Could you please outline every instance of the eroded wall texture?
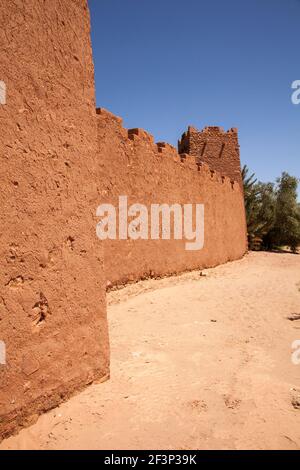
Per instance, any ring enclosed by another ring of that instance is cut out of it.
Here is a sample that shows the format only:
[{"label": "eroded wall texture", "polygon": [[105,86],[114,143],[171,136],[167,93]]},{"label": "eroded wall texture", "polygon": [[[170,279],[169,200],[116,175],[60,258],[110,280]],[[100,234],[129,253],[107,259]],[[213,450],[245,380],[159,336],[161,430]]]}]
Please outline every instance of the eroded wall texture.
[{"label": "eroded wall texture", "polygon": [[[200,158],[184,153],[179,155],[174,147],[164,143],[155,144],[151,135],[140,129],[127,130],[123,128],[121,119],[102,109],[98,109],[99,169],[99,180],[101,184],[98,200],[99,204],[108,202],[118,207],[118,196],[128,195],[128,205],[137,203],[146,205],[150,214],[150,204],[205,204],[205,219],[204,248],[198,251],[186,251],[185,246],[186,240],[131,240],[105,240],[105,269],[108,287],[148,277],[158,277],[194,269],[209,267],[242,257],[247,250],[245,212],[242,188],[239,183],[240,169],[234,180],[222,172],[215,171],[205,163],[201,163]],[[237,146],[237,135],[235,130],[234,142]]]},{"label": "eroded wall texture", "polygon": [[6,365],[0,365],[0,439],[27,423],[35,416],[56,405],[76,390],[96,379],[102,379],[108,376],[108,347],[102,245],[95,235],[95,212],[98,190],[98,158],[93,69],[90,40],[89,14],[86,0],[0,0],[0,36],[1,52],[0,77],[7,85],[6,105],[0,105],[0,181],[0,259],[0,340],[6,343]]}]

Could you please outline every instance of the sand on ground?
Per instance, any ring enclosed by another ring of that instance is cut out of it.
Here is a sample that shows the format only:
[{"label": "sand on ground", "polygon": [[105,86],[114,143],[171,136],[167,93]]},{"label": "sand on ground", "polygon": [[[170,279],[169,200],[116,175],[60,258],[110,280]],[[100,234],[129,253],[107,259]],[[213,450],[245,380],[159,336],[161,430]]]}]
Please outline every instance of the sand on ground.
[{"label": "sand on ground", "polygon": [[253,449],[300,449],[300,366],[292,362],[292,343],[300,337],[300,320],[290,320],[294,314],[300,314],[300,256],[288,254],[250,253],[244,259],[204,271],[201,276],[199,271],[165,279],[144,281],[110,293],[108,299],[111,347],[111,380],[103,384],[94,384],[59,407],[40,417],[36,424],[3,442],[0,449]]}]

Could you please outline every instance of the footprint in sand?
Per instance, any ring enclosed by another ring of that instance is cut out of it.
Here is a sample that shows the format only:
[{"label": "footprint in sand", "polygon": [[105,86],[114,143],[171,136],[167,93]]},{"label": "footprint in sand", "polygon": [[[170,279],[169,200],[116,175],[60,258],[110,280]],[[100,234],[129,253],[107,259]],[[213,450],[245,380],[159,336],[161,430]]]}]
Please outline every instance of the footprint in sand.
[{"label": "footprint in sand", "polygon": [[197,412],[207,411],[208,408],[206,402],[202,400],[200,400],[194,399],[196,400],[189,401],[187,404],[188,406],[194,410],[199,411]]},{"label": "footprint in sand", "polygon": [[239,407],[241,403],[241,400],[239,399],[235,399],[230,396],[224,396],[224,401],[227,408],[231,409],[235,409]]}]

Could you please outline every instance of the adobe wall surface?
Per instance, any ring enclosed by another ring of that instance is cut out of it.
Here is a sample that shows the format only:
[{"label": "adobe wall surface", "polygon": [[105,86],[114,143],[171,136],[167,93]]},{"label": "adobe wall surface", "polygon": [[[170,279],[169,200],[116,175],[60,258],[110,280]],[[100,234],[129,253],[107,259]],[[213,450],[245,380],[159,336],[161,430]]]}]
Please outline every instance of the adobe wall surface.
[{"label": "adobe wall surface", "polygon": [[93,66],[91,53],[89,16],[86,0],[31,0],[13,1],[0,0],[0,30],[1,60],[0,79],[7,84],[7,104],[0,106],[0,179],[0,227],[0,339],[6,343],[6,365],[0,365],[0,439],[28,422],[32,417],[56,405],[76,390],[96,379],[105,378],[108,373],[108,347],[102,246],[95,235],[97,191],[97,132],[94,96]]},{"label": "adobe wall surface", "polygon": [[128,195],[128,204],[138,203],[146,205],[150,209],[150,203],[169,204],[201,203],[205,205],[205,237],[204,248],[199,251],[186,251],[184,240],[105,240],[105,269],[107,281],[109,286],[128,282],[151,276],[162,276],[193,269],[209,267],[242,257],[247,250],[244,203],[242,190],[238,182],[231,182],[229,178],[211,170],[207,164],[198,165],[198,158],[186,154],[180,156],[174,148],[165,143],[155,144],[152,137],[143,130],[127,130],[123,128],[121,119],[104,110],[98,109],[99,168],[99,204],[107,202],[118,206],[118,196]]},{"label": "adobe wall surface", "polygon": [[208,164],[210,168],[222,174],[227,176],[231,179],[237,181],[242,185],[239,146],[237,129],[233,128],[225,132],[221,127],[207,127],[200,131],[199,131],[193,127],[189,127],[187,132],[183,134],[182,138],[178,143],[178,149],[179,153],[187,153],[187,154],[199,157],[200,161]]}]

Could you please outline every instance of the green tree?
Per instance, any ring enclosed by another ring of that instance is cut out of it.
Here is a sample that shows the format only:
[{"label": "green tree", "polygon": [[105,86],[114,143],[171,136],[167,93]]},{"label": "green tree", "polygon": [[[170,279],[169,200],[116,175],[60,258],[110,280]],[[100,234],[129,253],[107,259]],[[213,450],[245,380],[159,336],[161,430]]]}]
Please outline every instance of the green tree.
[{"label": "green tree", "polygon": [[280,178],[277,179],[276,202],[275,219],[274,224],[269,233],[265,236],[265,240],[268,247],[272,248],[284,246],[288,246],[295,253],[300,243],[300,212],[299,205],[297,202],[297,195],[298,179],[285,172],[283,172]]},{"label": "green tree", "polygon": [[242,170],[242,174],[244,189],[245,204],[249,247],[251,249],[260,249],[264,238],[271,229],[274,223],[275,217],[275,213],[276,199],[274,189],[274,185],[270,183],[262,183],[258,182],[254,174],[249,174],[249,168],[245,165]]}]

